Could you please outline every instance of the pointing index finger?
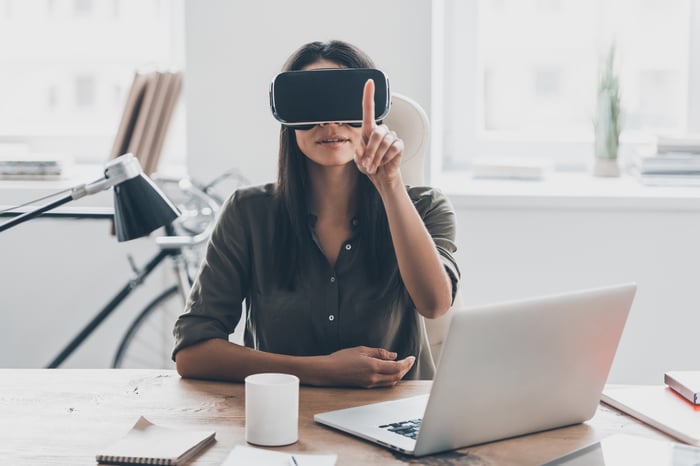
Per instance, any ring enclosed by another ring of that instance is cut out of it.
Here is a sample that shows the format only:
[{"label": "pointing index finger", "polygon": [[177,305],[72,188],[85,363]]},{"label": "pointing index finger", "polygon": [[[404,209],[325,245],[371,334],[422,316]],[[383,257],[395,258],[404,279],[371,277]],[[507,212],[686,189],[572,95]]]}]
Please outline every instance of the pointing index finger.
[{"label": "pointing index finger", "polygon": [[363,96],[363,116],[362,127],[364,135],[368,135],[371,130],[376,126],[375,117],[375,104],[374,100],[375,88],[375,84],[372,79],[368,79],[364,85]]}]

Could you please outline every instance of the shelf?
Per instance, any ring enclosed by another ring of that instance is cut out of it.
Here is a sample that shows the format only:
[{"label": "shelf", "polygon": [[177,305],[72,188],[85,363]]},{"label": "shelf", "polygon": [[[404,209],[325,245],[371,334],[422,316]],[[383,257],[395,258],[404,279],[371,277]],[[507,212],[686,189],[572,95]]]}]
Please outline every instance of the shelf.
[{"label": "shelf", "polygon": [[615,178],[602,178],[594,177],[588,173],[552,173],[542,180],[484,179],[474,179],[469,172],[443,174],[434,184],[450,197],[455,207],[480,208],[588,209],[613,210],[677,210],[700,211],[700,187],[686,187],[644,186],[634,177],[627,175]]}]

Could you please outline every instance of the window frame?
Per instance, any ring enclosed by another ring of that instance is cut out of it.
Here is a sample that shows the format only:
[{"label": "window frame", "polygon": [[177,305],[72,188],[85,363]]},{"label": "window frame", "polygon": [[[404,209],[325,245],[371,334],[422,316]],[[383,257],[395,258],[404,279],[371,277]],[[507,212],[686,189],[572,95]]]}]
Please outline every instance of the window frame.
[{"label": "window frame", "polygon": [[[109,126],[106,121],[99,128],[84,132],[78,132],[74,127],[59,130],[46,127],[38,128],[30,127],[13,131],[0,128],[0,146],[6,144],[27,146],[33,154],[55,154],[70,164],[85,165],[102,164],[108,160],[124,107],[119,107],[118,112],[111,117],[114,126]],[[180,69],[185,68],[185,0],[174,1],[167,0],[171,15],[169,19],[171,26],[169,43],[171,57],[167,60],[168,66]],[[183,137],[173,133],[183,133],[185,104],[183,94],[179,101],[168,132],[164,149],[175,152],[172,157],[163,157],[161,161],[167,163],[171,161],[176,165],[184,164],[186,147]],[[111,6],[101,5],[101,9],[78,13],[72,18],[76,21],[104,21],[102,14],[112,7],[117,16],[112,21],[117,24],[122,21],[119,15],[119,0],[115,0]],[[126,70],[119,70],[124,76],[121,102],[125,103],[133,73],[138,69]],[[58,23],[65,20],[63,11],[55,11],[55,6],[49,4],[48,9],[54,8],[46,16],[42,17],[42,21],[56,20]],[[149,7],[156,9],[161,8],[161,3],[165,0],[151,0]],[[79,69],[73,69],[74,84],[80,77]],[[11,0],[6,0],[8,9],[12,7]],[[145,6],[134,3],[139,9]],[[143,67],[147,68],[152,65],[144,63]],[[78,101],[73,104],[79,109]],[[182,27],[177,29],[176,23]],[[96,114],[101,112],[96,108]]]},{"label": "window frame", "polygon": [[[442,174],[470,170],[474,157],[466,154],[475,154],[485,158],[503,155],[531,160],[536,158],[550,164],[558,171],[583,171],[588,169],[592,161],[592,134],[545,139],[536,133],[529,137],[500,135],[496,137],[480,133],[483,102],[479,94],[482,84],[478,56],[478,1],[468,1],[434,0],[432,15],[432,52],[433,62],[431,79],[432,135],[430,172],[438,177]],[[700,0],[690,0],[689,59],[687,69],[688,91],[686,111],[686,131],[692,133],[700,133]],[[641,147],[653,144],[653,140],[647,135],[629,132],[621,136],[621,159],[635,153]],[[455,44],[459,44],[459,53],[467,65],[460,75],[462,85],[457,89],[448,84],[452,76],[446,65]],[[459,135],[446,134],[444,119],[459,118],[463,123],[459,128]],[[450,137],[459,139],[460,155],[453,160],[445,152],[445,147],[456,147],[455,142],[445,143]],[[459,101],[463,107],[458,110],[446,103],[444,88],[455,90],[448,101]],[[454,31],[446,21],[447,16],[460,18],[460,31]]]}]

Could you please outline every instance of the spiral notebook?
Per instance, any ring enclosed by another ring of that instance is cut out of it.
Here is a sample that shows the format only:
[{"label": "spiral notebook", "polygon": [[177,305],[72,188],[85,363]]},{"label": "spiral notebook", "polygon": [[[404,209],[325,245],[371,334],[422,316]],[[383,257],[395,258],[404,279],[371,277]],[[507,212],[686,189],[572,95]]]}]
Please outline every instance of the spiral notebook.
[{"label": "spiral notebook", "polygon": [[107,464],[120,464],[124,465],[133,464],[176,466],[183,464],[215,439],[215,431],[193,430],[187,430],[156,425],[152,423],[142,416],[126,435],[97,454],[96,459],[98,463]]}]

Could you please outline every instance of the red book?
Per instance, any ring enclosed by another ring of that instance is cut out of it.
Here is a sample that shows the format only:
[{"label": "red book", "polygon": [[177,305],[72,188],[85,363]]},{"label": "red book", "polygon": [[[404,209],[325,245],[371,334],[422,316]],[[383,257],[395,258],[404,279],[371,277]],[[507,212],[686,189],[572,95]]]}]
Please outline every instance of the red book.
[{"label": "red book", "polygon": [[700,405],[700,371],[667,371],[664,376],[664,382],[674,390],[695,405]]}]

